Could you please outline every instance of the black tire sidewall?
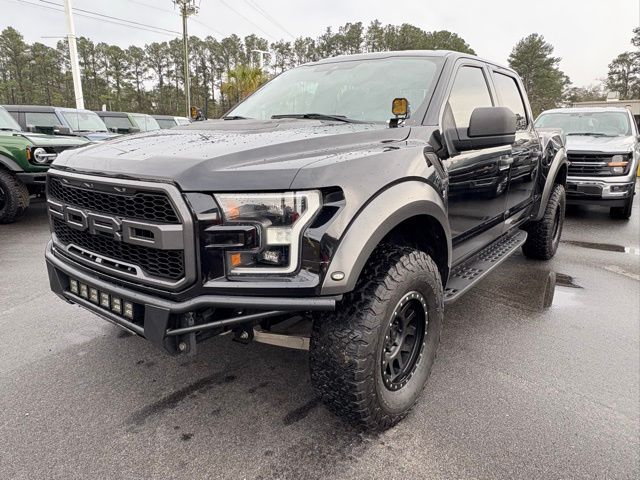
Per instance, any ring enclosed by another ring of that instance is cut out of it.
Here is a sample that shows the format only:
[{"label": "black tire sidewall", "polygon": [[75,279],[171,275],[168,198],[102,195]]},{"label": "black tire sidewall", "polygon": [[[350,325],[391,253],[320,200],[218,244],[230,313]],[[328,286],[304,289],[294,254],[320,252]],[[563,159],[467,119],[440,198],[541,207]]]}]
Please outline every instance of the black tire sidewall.
[{"label": "black tire sidewall", "polygon": [[382,376],[381,361],[385,340],[386,324],[380,325],[375,353],[375,393],[378,398],[380,407],[389,415],[399,415],[404,413],[413,406],[425,386],[435,360],[443,320],[442,299],[438,297],[438,288],[433,282],[437,281],[425,272],[419,272],[403,279],[401,288],[397,288],[391,300],[387,303],[384,316],[384,321],[389,322],[398,303],[408,292],[415,291],[423,295],[427,304],[427,323],[425,343],[415,371],[405,386],[396,391],[389,390],[384,384]]},{"label": "black tire sidewall", "polygon": [[553,256],[558,248],[562,236],[562,232],[564,224],[564,220],[566,212],[566,197],[564,187],[557,185],[555,193],[558,197],[557,207],[556,205],[553,220],[555,226],[556,217],[559,223],[558,227],[557,238],[552,229],[552,231],[550,242],[550,250]]},{"label": "black tire sidewall", "polygon": [[0,223],[10,223],[12,222],[23,213],[24,209],[20,208],[18,199],[19,191],[16,191],[16,185],[11,181],[18,182],[19,180],[13,178],[11,173],[4,171],[0,172],[0,187],[3,190],[5,198],[4,204],[0,206]]}]

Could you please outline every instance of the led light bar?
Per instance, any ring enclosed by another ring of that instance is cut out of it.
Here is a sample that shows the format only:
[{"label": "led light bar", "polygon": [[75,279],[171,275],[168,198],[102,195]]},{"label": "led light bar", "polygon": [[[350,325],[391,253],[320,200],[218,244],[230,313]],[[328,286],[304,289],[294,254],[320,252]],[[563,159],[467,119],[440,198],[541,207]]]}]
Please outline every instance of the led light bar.
[{"label": "led light bar", "polygon": [[75,279],[69,278],[69,292],[77,296],[87,300],[99,306],[103,309],[122,316],[127,319],[133,321],[136,316],[136,305],[132,302],[114,296],[106,292],[103,292],[94,287],[82,283]]}]

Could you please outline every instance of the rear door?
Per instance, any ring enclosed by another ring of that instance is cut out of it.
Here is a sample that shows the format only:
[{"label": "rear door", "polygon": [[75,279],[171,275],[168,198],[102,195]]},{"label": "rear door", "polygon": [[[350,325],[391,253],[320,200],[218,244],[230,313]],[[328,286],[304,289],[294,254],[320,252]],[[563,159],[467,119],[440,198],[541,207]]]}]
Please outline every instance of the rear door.
[{"label": "rear door", "polygon": [[516,138],[512,146],[512,156],[509,169],[509,186],[507,196],[506,216],[509,224],[517,223],[528,215],[528,207],[532,205],[536,191],[536,181],[539,170],[541,151],[539,139],[533,125],[531,114],[524,99],[523,90],[516,76],[507,70],[501,69],[492,69],[492,78],[499,104],[510,109],[515,113],[517,120]]},{"label": "rear door", "polygon": [[[511,146],[484,148],[456,153],[442,163],[449,173],[449,192],[448,203],[449,219],[454,247],[454,261],[480,248],[499,236],[503,230]],[[457,65],[442,118],[442,131],[449,136],[456,136],[458,130],[467,129],[473,110],[479,107],[489,107],[497,104],[489,84],[489,71],[483,63],[471,60],[464,60]]]}]

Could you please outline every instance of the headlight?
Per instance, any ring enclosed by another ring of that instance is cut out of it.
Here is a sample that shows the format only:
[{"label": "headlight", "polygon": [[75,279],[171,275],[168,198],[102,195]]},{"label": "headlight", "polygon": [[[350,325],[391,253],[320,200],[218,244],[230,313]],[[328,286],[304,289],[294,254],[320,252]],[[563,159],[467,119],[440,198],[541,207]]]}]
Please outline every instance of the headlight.
[{"label": "headlight", "polygon": [[32,155],[35,162],[39,164],[47,164],[52,162],[57,157],[57,153],[48,153],[43,147],[39,147],[32,150]]},{"label": "headlight", "polygon": [[[302,230],[307,226],[321,207],[321,195],[319,191],[294,192],[249,194],[218,194],[214,196],[222,211],[224,230],[213,228],[207,232],[225,240],[213,242],[221,246],[227,244],[226,255],[227,270],[232,274],[284,273],[292,273],[298,268],[300,242]],[[232,225],[244,226],[234,231]]]},{"label": "headlight", "polygon": [[611,174],[623,174],[626,169],[628,164],[628,160],[627,156],[619,155],[613,155],[608,165],[611,169]]}]

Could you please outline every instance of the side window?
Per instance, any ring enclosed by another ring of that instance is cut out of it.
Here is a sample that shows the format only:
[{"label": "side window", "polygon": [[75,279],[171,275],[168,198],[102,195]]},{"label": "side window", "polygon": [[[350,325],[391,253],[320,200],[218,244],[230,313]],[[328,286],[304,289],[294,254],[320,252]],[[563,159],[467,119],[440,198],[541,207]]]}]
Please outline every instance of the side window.
[{"label": "side window", "polygon": [[473,110],[479,107],[489,107],[493,105],[484,74],[480,67],[462,66],[457,73],[449,99],[449,103],[455,122],[457,128],[468,128],[471,116]]},{"label": "side window", "polygon": [[515,113],[517,120],[517,130],[526,130],[528,122],[525,108],[521,93],[515,79],[509,76],[494,71],[494,79],[497,92],[502,102],[503,106],[510,108]]},{"label": "side window", "polygon": [[58,119],[55,113],[33,112],[25,112],[25,118],[26,124],[41,127],[54,127],[60,125],[61,123]]}]

